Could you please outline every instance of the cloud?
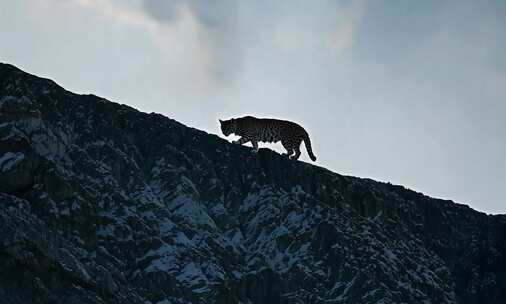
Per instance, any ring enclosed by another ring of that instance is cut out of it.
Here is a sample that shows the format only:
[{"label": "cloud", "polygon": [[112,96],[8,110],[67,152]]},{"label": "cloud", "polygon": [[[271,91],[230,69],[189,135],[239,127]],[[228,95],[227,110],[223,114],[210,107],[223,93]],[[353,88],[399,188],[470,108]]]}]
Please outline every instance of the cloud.
[{"label": "cloud", "polygon": [[354,36],[356,33],[364,16],[366,8],[366,1],[352,1],[345,6],[341,4],[339,7],[336,18],[341,20],[329,37],[330,48],[338,55],[353,45]]},{"label": "cloud", "polygon": [[118,3],[112,0],[74,0],[77,4],[84,8],[93,9],[102,13],[114,19],[118,22],[126,23],[144,27],[153,30],[156,25],[154,21],[147,15],[141,10],[139,10],[134,7],[126,1],[123,3]]},{"label": "cloud", "polygon": [[[347,1],[322,1],[308,2],[304,1],[280,2],[263,1],[243,2],[228,0],[205,1],[201,0],[175,0],[169,1],[157,0],[124,1],[110,0],[74,0],[83,7],[94,9],[118,22],[140,27],[148,31],[156,45],[170,56],[175,50],[182,49],[191,54],[192,60],[182,60],[195,70],[195,74],[206,78],[207,87],[215,86],[218,90],[239,80],[245,72],[246,65],[257,62],[262,53],[254,53],[250,49],[258,50],[257,44],[271,53],[270,57],[299,56],[303,62],[307,56],[324,56],[331,59],[337,57],[352,46],[353,38],[365,10],[366,2],[361,0]],[[269,63],[262,62],[275,69],[277,63],[273,61]]]},{"label": "cloud", "polygon": [[181,11],[185,8],[191,10],[194,15],[198,18],[201,23],[207,27],[222,27],[234,20],[237,13],[237,2],[232,0],[218,0],[212,1],[190,0],[175,0],[171,1],[159,0],[143,0],[143,7],[147,13],[148,13],[160,22],[176,22],[180,15]]},{"label": "cloud", "polygon": [[197,0],[176,0],[172,1],[156,0],[143,0],[143,10],[159,23],[169,25],[181,22],[184,18],[185,14],[190,14],[198,22],[199,40],[199,47],[204,48],[211,55],[210,67],[210,71],[215,78],[227,80],[231,78],[240,70],[241,58],[241,46],[239,36],[238,2],[231,0],[201,1]]}]

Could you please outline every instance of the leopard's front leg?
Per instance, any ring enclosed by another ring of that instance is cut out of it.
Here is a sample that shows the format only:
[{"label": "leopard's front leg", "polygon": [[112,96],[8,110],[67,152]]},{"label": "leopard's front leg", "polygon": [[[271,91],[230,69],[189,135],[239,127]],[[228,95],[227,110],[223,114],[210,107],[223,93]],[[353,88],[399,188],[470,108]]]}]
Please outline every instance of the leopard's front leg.
[{"label": "leopard's front leg", "polygon": [[253,153],[257,153],[259,149],[258,144],[259,143],[255,140],[250,141],[252,142],[253,148]]},{"label": "leopard's front leg", "polygon": [[241,145],[248,142],[250,140],[244,137],[241,137],[241,138],[237,140],[232,142],[232,143]]}]

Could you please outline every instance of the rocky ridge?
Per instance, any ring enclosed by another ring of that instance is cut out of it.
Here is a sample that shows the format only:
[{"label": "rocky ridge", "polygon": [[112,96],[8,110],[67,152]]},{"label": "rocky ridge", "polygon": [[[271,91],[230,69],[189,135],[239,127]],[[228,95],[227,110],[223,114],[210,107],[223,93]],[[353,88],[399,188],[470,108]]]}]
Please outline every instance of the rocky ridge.
[{"label": "rocky ridge", "polygon": [[506,303],[506,216],[480,213],[464,205],[428,197],[400,186],[336,174],[323,168],[297,161],[290,161],[266,148],[254,155],[249,148],[230,144],[221,138],[183,125],[159,114],[149,114],[91,95],[79,95],[66,91],[52,81],[36,77],[7,64],[0,64],[0,268],[0,303],[410,303]]}]

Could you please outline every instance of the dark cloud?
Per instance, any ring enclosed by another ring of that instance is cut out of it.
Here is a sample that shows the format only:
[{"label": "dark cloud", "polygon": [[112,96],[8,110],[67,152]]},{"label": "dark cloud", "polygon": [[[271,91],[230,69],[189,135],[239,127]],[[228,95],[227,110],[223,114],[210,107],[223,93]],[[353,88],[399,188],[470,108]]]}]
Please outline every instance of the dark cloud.
[{"label": "dark cloud", "polygon": [[159,0],[144,0],[143,5],[144,10],[154,19],[161,23],[169,24],[179,22],[183,15],[184,10],[188,10],[199,23],[200,27],[200,33],[204,36],[202,40],[203,47],[207,47],[212,54],[213,63],[212,70],[215,76],[219,79],[225,80],[234,76],[241,66],[241,46],[238,40],[239,31],[238,2],[231,0],[217,0],[213,1],[195,0],[175,0],[171,1]]},{"label": "dark cloud", "polygon": [[202,0],[173,0],[169,1],[163,0],[144,0],[143,6],[147,13],[160,22],[175,22],[178,18],[181,10],[185,8],[190,10],[204,26],[211,27],[221,27],[227,25],[231,25],[230,22],[235,22],[235,18],[237,13],[237,2],[229,0],[204,1]]},{"label": "dark cloud", "polygon": [[181,5],[181,1],[171,1],[149,0],[144,0],[143,6],[146,12],[151,16],[157,20],[161,22],[173,22],[177,20],[178,16],[178,9]]}]

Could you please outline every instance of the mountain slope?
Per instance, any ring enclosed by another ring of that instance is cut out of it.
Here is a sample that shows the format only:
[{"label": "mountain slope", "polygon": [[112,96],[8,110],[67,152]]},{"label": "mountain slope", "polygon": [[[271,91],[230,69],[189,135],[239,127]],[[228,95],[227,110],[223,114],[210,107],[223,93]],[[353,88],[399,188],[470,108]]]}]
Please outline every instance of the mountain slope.
[{"label": "mountain slope", "polygon": [[453,202],[434,199],[398,186],[337,174],[313,165],[288,160],[266,148],[254,155],[248,147],[233,145],[218,137],[186,126],[158,114],[146,114],[92,95],[76,95],[63,89],[51,81],[27,74],[10,65],[0,64],[0,223],[2,227],[0,251],[0,303],[506,303],[506,216],[490,216]]}]

